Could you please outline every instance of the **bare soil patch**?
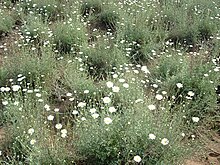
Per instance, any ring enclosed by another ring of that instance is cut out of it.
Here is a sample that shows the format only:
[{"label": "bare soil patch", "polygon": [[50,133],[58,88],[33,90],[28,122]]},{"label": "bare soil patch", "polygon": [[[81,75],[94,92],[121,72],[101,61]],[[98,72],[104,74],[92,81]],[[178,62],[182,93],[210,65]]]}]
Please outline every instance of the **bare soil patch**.
[{"label": "bare soil patch", "polygon": [[5,138],[5,132],[4,128],[0,128],[0,144],[2,144]]},{"label": "bare soil patch", "polygon": [[220,135],[216,133],[212,132],[209,134],[212,135],[208,138],[204,136],[201,137],[205,145],[206,150],[204,154],[202,155],[196,156],[191,159],[186,160],[184,164],[185,165],[220,165]]},{"label": "bare soil patch", "polygon": [[19,41],[18,40],[20,37],[18,33],[19,33],[18,27],[17,29],[16,27],[13,31],[7,34],[6,34],[0,38],[0,65],[2,64],[4,57],[6,54],[6,52],[9,52],[13,50],[14,49],[10,49],[15,45],[15,41]]}]

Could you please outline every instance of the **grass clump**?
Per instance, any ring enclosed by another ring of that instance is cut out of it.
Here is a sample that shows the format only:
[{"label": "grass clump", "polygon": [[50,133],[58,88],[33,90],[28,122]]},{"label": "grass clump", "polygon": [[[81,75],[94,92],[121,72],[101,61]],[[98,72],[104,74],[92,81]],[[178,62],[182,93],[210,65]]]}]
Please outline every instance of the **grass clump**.
[{"label": "grass clump", "polygon": [[108,47],[107,45],[100,43],[94,48],[90,48],[86,50],[84,54],[87,56],[88,56],[85,62],[86,62],[87,69],[89,73],[94,79],[98,80],[102,80],[106,79],[109,73],[110,72],[114,71],[114,68],[119,68],[120,65],[126,63],[127,61],[126,57],[124,56],[122,50],[121,52],[118,48],[111,46],[113,47]]},{"label": "grass clump", "polygon": [[191,48],[195,46],[197,42],[198,32],[196,28],[192,27],[183,27],[181,28],[175,29],[172,31],[170,33],[167,39],[169,41],[173,43],[173,44],[176,48],[181,47],[185,47],[190,48],[191,46]]},{"label": "grass clump", "polygon": [[[81,58],[78,58],[81,60],[75,60],[68,64],[66,61],[66,67],[64,68],[60,68],[59,67],[58,72],[60,72],[60,78],[55,81],[55,85],[53,86],[57,87],[52,91],[55,95],[55,96],[59,97],[63,96],[66,97],[66,93],[71,93],[73,98],[75,98],[73,102],[79,101],[84,101],[88,103],[94,101],[101,95],[102,91],[98,89],[97,85],[94,84],[93,80],[89,77]],[[87,91],[89,92],[84,92]]]},{"label": "grass clump", "polygon": [[35,56],[34,57],[30,51],[29,53],[26,49],[26,51],[21,51],[20,54],[7,59],[7,62],[3,65],[2,70],[2,77],[0,78],[0,82],[2,86],[4,85],[11,84],[10,78],[14,83],[21,83],[20,81],[25,81],[21,84],[23,84],[25,87],[27,82],[29,85],[34,85],[35,82],[38,82],[42,80],[41,77],[42,79],[45,75],[45,79],[48,75],[49,78],[52,74],[54,65],[55,65],[55,61],[50,53],[52,52],[49,50],[43,50],[42,55],[41,57]]},{"label": "grass clump", "polygon": [[111,30],[109,31],[114,32],[117,30],[117,23],[119,20],[119,15],[114,11],[112,11],[108,9],[107,11],[107,9],[92,17],[91,20],[92,27],[105,31]]},{"label": "grass clump", "polygon": [[39,47],[40,46],[42,46],[46,41],[47,40],[52,40],[49,38],[53,36],[52,31],[50,31],[48,26],[38,17],[34,16],[30,16],[26,18],[27,20],[23,26],[22,27],[22,31],[24,39],[24,41],[28,43],[32,43]]},{"label": "grass clump", "polygon": [[3,33],[7,33],[11,31],[15,22],[13,18],[10,14],[10,13],[0,9],[0,37],[1,37]]},{"label": "grass clump", "polygon": [[121,42],[124,50],[126,53],[126,54],[132,63],[144,63],[148,61],[149,60],[149,56],[148,47],[151,43],[151,40],[149,34],[150,32],[146,30],[140,29],[133,27],[129,27],[124,30],[124,36]]},{"label": "grass clump", "polygon": [[200,21],[198,26],[198,30],[199,34],[198,34],[199,36],[198,37],[201,41],[205,41],[210,40],[212,36],[216,33],[216,28],[215,26],[212,22],[205,20],[201,21]]},{"label": "grass clump", "polygon": [[54,40],[55,50],[62,54],[66,54],[72,52],[76,53],[77,52],[79,51],[79,47],[85,42],[86,42],[85,30],[80,23],[77,24],[72,22],[71,24],[64,24],[61,22],[57,22],[53,29],[54,36]]},{"label": "grass clump", "polygon": [[172,7],[168,6],[170,7],[165,8],[164,7],[161,13],[162,14],[154,15],[150,16],[149,20],[148,21],[148,25],[150,29],[154,31],[155,30],[161,29],[168,32],[169,31],[173,29],[179,24],[179,20],[181,16],[181,11],[176,11],[176,9]]}]

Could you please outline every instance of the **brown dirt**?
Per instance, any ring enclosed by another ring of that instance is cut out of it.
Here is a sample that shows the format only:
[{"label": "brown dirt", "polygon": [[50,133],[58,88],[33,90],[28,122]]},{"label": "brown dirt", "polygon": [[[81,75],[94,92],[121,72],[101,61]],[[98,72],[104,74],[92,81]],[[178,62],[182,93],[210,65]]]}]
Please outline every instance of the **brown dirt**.
[{"label": "brown dirt", "polygon": [[5,132],[3,128],[0,128],[0,143],[1,145],[5,137]]},{"label": "brown dirt", "polygon": [[[18,41],[20,37],[18,33],[19,32],[18,27],[17,28],[13,28],[15,29],[11,32],[0,38],[0,65],[1,65],[4,59],[4,56],[11,53],[8,53],[14,49],[9,49],[11,48],[15,45],[15,41]],[[3,49],[7,49],[6,51]]]},{"label": "brown dirt", "polygon": [[185,165],[207,165],[205,163],[191,160],[186,160],[186,161]]},{"label": "brown dirt", "polygon": [[[209,138],[205,136],[200,135],[205,145],[206,149],[206,151],[204,155],[196,156],[194,158],[186,160],[184,164],[185,165],[220,165],[220,135],[216,133],[212,132],[211,134],[210,132],[210,136]],[[199,157],[203,157],[205,159],[199,159]]]}]

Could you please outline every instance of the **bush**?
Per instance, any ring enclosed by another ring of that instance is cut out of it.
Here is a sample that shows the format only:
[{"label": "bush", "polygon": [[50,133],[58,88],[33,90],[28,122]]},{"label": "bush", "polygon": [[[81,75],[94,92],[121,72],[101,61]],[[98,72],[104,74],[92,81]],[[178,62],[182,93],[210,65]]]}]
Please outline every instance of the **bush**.
[{"label": "bush", "polygon": [[110,10],[106,10],[101,12],[95,16],[91,18],[91,20],[92,26],[93,26],[98,29],[106,31],[109,29],[112,31],[110,32],[115,32],[117,29],[117,22],[119,21],[119,17],[118,14]]},{"label": "bush", "polygon": [[[62,78],[59,83],[58,82],[54,82],[57,83],[58,83],[56,86],[60,85],[60,87],[61,95],[65,96],[67,92],[73,93],[72,94],[75,99],[74,103],[76,101],[84,101],[88,103],[92,101],[91,100],[95,101],[97,99],[98,102],[98,97],[102,95],[102,91],[99,90],[98,86],[94,84],[93,80],[89,77],[88,78],[87,72],[85,69],[85,67],[82,62],[77,62],[79,61],[75,60],[71,63],[66,65],[65,70],[64,68],[60,68],[62,69],[57,71],[61,73],[60,77]],[[84,71],[80,71],[80,69],[84,69]],[[88,90],[88,93],[85,93],[86,90]],[[57,93],[59,91],[55,91],[53,92]]]},{"label": "bush", "polygon": [[[55,130],[45,125],[45,114],[44,107],[43,103],[36,101],[37,97],[35,95],[25,93],[26,97],[26,101],[22,102],[22,98],[18,91],[16,99],[14,100],[9,100],[9,104],[4,107],[5,111],[5,116],[8,122],[11,121],[12,125],[7,126],[7,130],[8,138],[1,149],[5,149],[4,150],[1,157],[0,163],[23,164],[36,164],[34,163],[43,164],[68,164],[73,163],[74,155],[71,147],[67,145],[66,141],[62,140],[60,136],[60,132],[57,132],[56,137],[54,135]],[[39,89],[43,100],[45,97],[44,92]],[[24,112],[27,116],[25,117],[23,116]],[[29,90],[33,90],[33,88],[29,88]],[[17,105],[13,104],[17,101]],[[66,148],[69,147],[69,149]]]},{"label": "bush", "polygon": [[0,9],[0,38],[3,33],[7,33],[11,31],[13,26],[15,22],[14,20],[9,13],[5,11]]},{"label": "bush", "polygon": [[180,23],[178,19],[180,19],[181,15],[180,17],[181,13],[182,15],[181,11],[176,11],[176,9],[174,8],[170,8],[170,5],[169,8],[164,8],[164,10],[162,14],[158,16],[154,15],[150,16],[149,20],[148,21],[148,25],[150,28],[150,29],[154,31],[155,30],[161,29],[165,31],[169,31],[173,29]]},{"label": "bush", "polygon": [[[35,83],[40,81],[45,78],[49,78],[48,81],[50,78],[48,77],[52,76],[53,70],[54,65],[56,64],[55,61],[52,56],[51,51],[46,49],[47,50],[42,50],[42,55],[41,57],[33,56],[33,54],[27,50],[25,51],[21,51],[18,56],[18,54],[14,56],[7,59],[2,67],[3,68],[1,72],[0,82],[1,86],[7,85],[11,84],[10,80],[11,78],[15,84],[15,82],[23,84],[24,86],[28,85],[25,83],[28,83],[33,86]],[[43,79],[42,75],[46,76]],[[24,81],[23,83],[21,82]]]},{"label": "bush", "polygon": [[211,22],[207,20],[202,20],[204,21],[200,21],[198,27],[199,36],[198,36],[201,41],[205,41],[211,39],[209,38],[215,34],[215,27],[212,22]]},{"label": "bush", "polygon": [[[129,58],[132,63],[137,63],[142,64],[146,62],[150,59],[150,55],[152,48],[152,41],[150,37],[150,32],[146,29],[139,29],[135,27],[127,27],[123,32],[122,31],[123,35],[121,40],[125,42],[121,44],[120,44],[122,48],[125,52],[127,57]],[[154,46],[156,45],[154,42]],[[151,47],[150,49],[148,48]]]},{"label": "bush", "polygon": [[52,33],[50,34],[49,32],[49,28],[39,17],[33,16],[31,15],[26,18],[27,20],[23,26],[22,27],[22,32],[24,37],[24,41],[28,43],[33,43],[37,46],[43,46],[43,43],[47,41],[45,40],[51,40],[49,36],[49,35],[52,35]]},{"label": "bush", "polygon": [[[139,102],[133,109],[123,109],[124,114],[108,114],[107,109],[108,107],[102,111],[98,119],[93,119],[90,115],[85,116],[87,120],[77,122],[75,128],[75,133],[78,138],[75,142],[73,142],[79,155],[84,159],[86,164],[135,164],[134,157],[135,155],[139,155],[142,158],[141,163],[151,165],[156,164],[162,164],[166,162],[172,163],[176,163],[177,157],[181,155],[182,149],[178,143],[181,138],[179,135],[180,128],[176,128],[177,125],[180,126],[181,121],[175,117],[170,120],[169,115],[164,112],[164,114],[159,114],[163,118],[156,119],[154,115],[149,111],[144,108],[147,105],[142,105],[141,106]],[[167,146],[163,146],[160,142],[162,138],[168,138],[170,142]],[[156,139],[153,140],[149,138],[149,134],[156,134]],[[105,117],[110,117],[110,123],[108,124],[104,123],[109,119]],[[173,126],[175,122],[175,126],[170,131],[169,126]],[[164,126],[166,122],[168,127]]]},{"label": "bush", "polygon": [[174,29],[170,32],[168,37],[167,40],[171,41],[176,48],[181,47],[179,46],[188,47],[188,49],[191,44],[191,46],[195,46],[197,42],[198,33],[196,28],[194,27],[181,27]]},{"label": "bush", "polygon": [[[61,22],[57,22],[54,26],[53,30],[54,34],[54,39],[55,49],[60,53],[70,53],[71,51],[76,53],[77,52],[79,51],[79,47],[85,42],[87,41],[85,34],[85,30],[80,23],[73,22],[70,24],[64,24]],[[80,28],[80,30],[76,30],[79,28]]]},{"label": "bush", "polygon": [[93,78],[97,80],[100,79],[106,79],[109,73],[110,72],[114,71],[113,68],[116,67],[116,68],[120,66],[122,64],[126,63],[127,61],[126,57],[123,54],[118,48],[114,47],[107,47],[107,45],[100,43],[99,43],[96,48],[88,48],[85,52],[84,54],[89,57],[86,60],[87,69],[89,73]]},{"label": "bush", "polygon": [[184,59],[181,57],[176,55],[166,56],[166,54],[165,53],[159,60],[156,67],[152,68],[152,74],[151,79],[154,80],[158,79],[164,82],[165,81],[167,81],[182,71],[180,70],[186,71],[184,70],[188,69],[189,64],[185,59],[182,63],[180,59]]}]

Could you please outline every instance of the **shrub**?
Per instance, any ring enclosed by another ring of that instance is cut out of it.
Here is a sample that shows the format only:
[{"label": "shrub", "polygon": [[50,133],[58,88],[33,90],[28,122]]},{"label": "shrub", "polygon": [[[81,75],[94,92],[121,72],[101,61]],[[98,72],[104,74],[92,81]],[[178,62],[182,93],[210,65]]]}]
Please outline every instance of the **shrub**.
[{"label": "shrub", "polygon": [[[71,22],[71,24],[64,24],[61,22],[57,22],[54,26],[54,39],[55,49],[58,50],[59,53],[70,53],[71,51],[75,52],[79,51],[79,47],[85,42],[87,41],[85,34],[85,30],[80,23],[76,23]],[[79,28],[81,30],[76,30]]]},{"label": "shrub", "polygon": [[106,79],[109,73],[109,72],[113,71],[113,68],[116,67],[116,68],[123,64],[127,62],[126,56],[125,58],[123,54],[118,48],[114,47],[108,47],[104,44],[100,43],[95,47],[97,48],[88,48],[85,52],[84,54],[89,57],[86,59],[86,63],[88,71],[91,76],[97,80],[100,79]]},{"label": "shrub", "polygon": [[50,35],[52,35],[52,32],[49,33],[49,28],[39,17],[33,16],[31,15],[26,18],[27,20],[23,26],[22,27],[22,32],[24,37],[24,41],[28,43],[33,43],[37,46],[42,46],[45,41],[46,43],[46,40],[50,40],[49,34]]},{"label": "shrub", "polygon": [[172,30],[169,34],[168,38],[166,39],[168,40],[172,42],[173,42],[174,46],[177,47],[183,46],[188,47],[191,45],[191,46],[195,46],[197,42],[198,33],[196,28],[194,27],[179,27],[177,30],[177,28]]},{"label": "shrub", "polygon": [[[131,68],[130,72],[123,74],[123,76],[119,78],[123,79],[124,77],[125,81],[124,83],[119,83],[117,82],[114,84],[120,88],[120,91],[113,96],[113,100],[112,103],[118,110],[123,112],[122,110],[126,108],[133,107],[133,106],[137,100],[143,100],[145,99],[144,90],[141,83],[138,81],[136,80],[140,78],[141,77],[139,77],[133,73]],[[128,84],[129,87],[124,87],[125,84]]]},{"label": "shrub", "polygon": [[[87,75],[87,71],[85,71],[85,67],[82,62],[80,62],[76,60],[75,59],[72,63],[68,64],[67,63],[65,68],[60,68],[62,69],[57,71],[61,73],[60,77],[62,77],[62,80],[60,80],[60,87],[61,95],[63,95],[65,96],[67,92],[69,92],[73,94],[73,97],[75,97],[75,101],[81,101],[90,102],[100,96],[102,91],[99,90],[97,86],[98,85],[95,85],[92,79]],[[83,92],[87,90],[90,91],[87,93]],[[84,69],[84,71],[80,71],[80,69]]]},{"label": "shrub", "polygon": [[110,10],[106,10],[101,12],[95,16],[91,18],[91,20],[92,26],[93,26],[98,29],[106,31],[109,29],[112,31],[110,32],[115,32],[117,29],[117,22],[119,21],[119,17],[118,14]]},{"label": "shrub", "polygon": [[[43,164],[68,164],[73,163],[74,155],[71,147],[67,145],[66,141],[62,140],[60,136],[60,131],[55,134],[55,130],[45,125],[45,121],[44,114],[45,116],[44,105],[40,102],[34,102],[37,98],[35,95],[26,93],[26,100],[22,103],[22,97],[17,92],[17,97],[13,100],[9,100],[9,104],[3,108],[6,108],[5,115],[7,121],[11,121],[13,123],[7,127],[8,140],[4,143],[2,156],[0,161],[1,163],[22,164],[36,164],[34,163]],[[44,92],[39,89],[42,95],[42,99],[44,99]],[[24,112],[27,116],[25,117],[23,116]],[[17,105],[13,104],[17,101]],[[68,153],[66,152],[68,149]],[[31,90],[31,88],[28,89]],[[69,147],[69,149],[66,148]]]},{"label": "shrub", "polygon": [[204,21],[200,21],[198,26],[198,30],[199,36],[198,36],[200,40],[204,41],[205,40],[209,40],[211,36],[213,36],[215,32],[215,26],[210,22],[206,20],[202,20]]},{"label": "shrub", "polygon": [[181,72],[181,70],[185,71],[188,67],[188,63],[185,59],[184,62],[181,62],[181,58],[182,60],[183,58],[176,55],[166,56],[166,54],[159,59],[159,61],[156,67],[152,68],[152,74],[151,79],[154,80],[158,79],[162,81],[166,81],[175,76],[179,73]]},{"label": "shrub", "polygon": [[9,13],[5,11],[0,9],[0,38],[3,33],[7,33],[11,31],[13,26],[15,22],[14,20]]},{"label": "shrub", "polygon": [[[178,156],[182,154],[181,146],[179,146],[178,142],[181,138],[178,134],[181,128],[176,128],[177,125],[180,126],[181,121],[175,117],[170,120],[168,114],[159,114],[163,118],[156,119],[154,115],[144,107],[146,106],[139,103],[132,109],[123,109],[124,114],[108,114],[107,110],[103,109],[98,119],[94,119],[89,115],[85,116],[87,120],[77,122],[75,128],[75,133],[78,138],[75,142],[73,142],[79,155],[83,157],[86,164],[126,164],[135,163],[134,158],[135,155],[138,155],[142,158],[141,163],[145,164],[146,163],[152,165],[156,163],[163,163],[167,162],[172,163],[176,162]],[[159,139],[164,137],[168,138],[170,142],[169,146],[164,146],[161,144]],[[149,139],[149,134],[156,134],[156,140]],[[167,127],[171,126],[174,126],[174,122],[176,127],[171,130]],[[107,124],[107,120],[113,121]],[[165,123],[168,123],[166,128]],[[170,125],[170,121],[173,123]]]},{"label": "shrub", "polygon": [[[141,63],[141,64],[146,62],[149,60],[152,46],[151,49],[148,49],[150,45],[151,47],[152,41],[149,34],[151,33],[146,29],[139,29],[135,27],[128,27],[124,30],[123,34],[124,33],[122,38],[125,42],[126,43],[122,44],[122,48],[126,53],[126,54],[132,63]],[[155,43],[154,45],[156,45]]]},{"label": "shrub", "polygon": [[159,16],[155,16],[155,15],[150,16],[150,17],[148,21],[148,25],[150,28],[150,29],[154,31],[155,30],[161,29],[165,31],[169,31],[173,29],[179,24],[179,20],[177,19],[180,19],[181,11],[176,11],[176,9],[172,8],[164,8],[164,9],[163,13]]},{"label": "shrub", "polygon": [[144,31],[140,29],[128,27],[127,29],[126,27],[124,34],[124,38],[126,41],[126,42],[130,43],[135,42],[140,45],[142,45],[146,43],[147,41],[147,36],[146,36]]},{"label": "shrub", "polygon": [[[2,67],[3,69],[1,73],[2,77],[0,78],[0,82],[1,86],[3,86],[12,83],[8,80],[12,79],[15,84],[15,82],[19,83],[22,83],[25,87],[27,84],[25,83],[29,83],[29,85],[34,85],[35,82],[38,82],[47,77],[50,79],[49,77],[52,76],[53,68],[55,64],[55,60],[53,58],[50,50],[46,49],[42,51],[42,56],[40,57],[34,56],[31,51],[30,53],[28,50],[22,51],[18,54],[14,56],[7,59]],[[43,79],[42,75],[46,76]],[[24,81],[23,83],[18,81]]]}]

